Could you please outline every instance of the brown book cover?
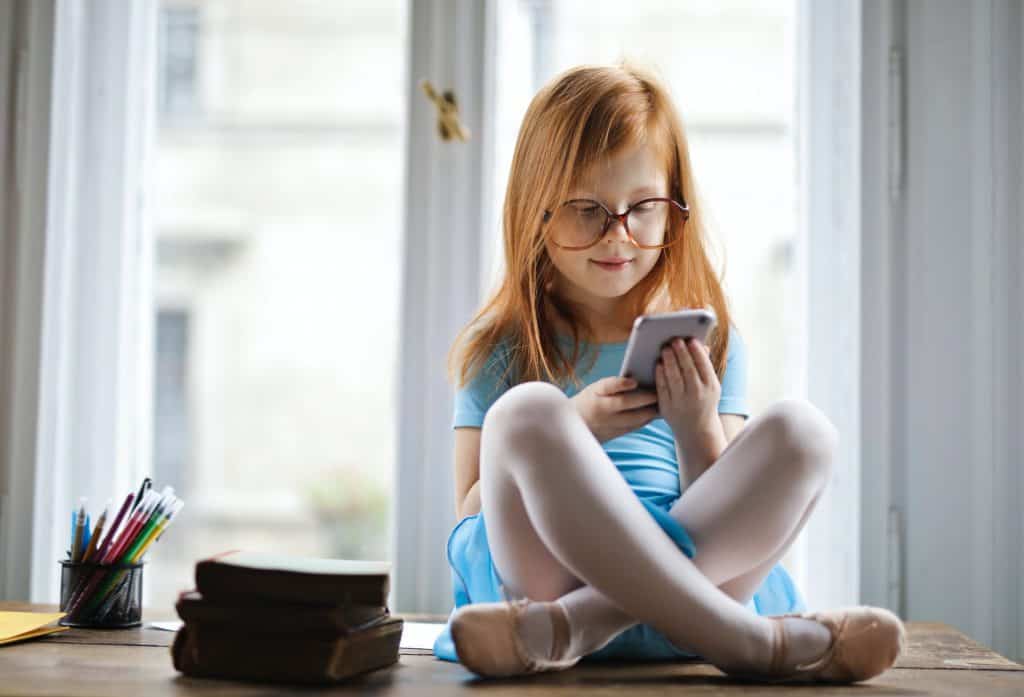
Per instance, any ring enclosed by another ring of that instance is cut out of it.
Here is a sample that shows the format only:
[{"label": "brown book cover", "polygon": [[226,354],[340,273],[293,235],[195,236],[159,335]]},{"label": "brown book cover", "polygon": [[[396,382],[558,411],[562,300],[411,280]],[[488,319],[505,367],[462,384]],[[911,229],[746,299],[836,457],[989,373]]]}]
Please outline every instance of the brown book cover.
[{"label": "brown book cover", "polygon": [[243,597],[312,605],[358,605],[385,606],[390,588],[390,562],[357,560],[308,558],[239,551],[232,551],[197,562],[195,569],[196,589],[205,599],[216,602],[239,602]]},{"label": "brown book cover", "polygon": [[387,606],[355,605],[319,606],[248,599],[236,599],[231,602],[216,602],[208,600],[196,591],[186,591],[179,594],[175,607],[180,618],[188,623],[230,626],[236,630],[263,633],[312,634],[332,637],[362,630],[381,622],[387,621],[390,615]]},{"label": "brown book cover", "polygon": [[173,664],[176,670],[193,677],[236,679],[266,682],[322,684],[339,682],[369,671],[385,667],[398,661],[403,622],[402,618],[392,617],[387,621],[362,631],[331,639],[299,638],[288,635],[251,634],[214,626],[186,623],[176,634],[171,649]]}]

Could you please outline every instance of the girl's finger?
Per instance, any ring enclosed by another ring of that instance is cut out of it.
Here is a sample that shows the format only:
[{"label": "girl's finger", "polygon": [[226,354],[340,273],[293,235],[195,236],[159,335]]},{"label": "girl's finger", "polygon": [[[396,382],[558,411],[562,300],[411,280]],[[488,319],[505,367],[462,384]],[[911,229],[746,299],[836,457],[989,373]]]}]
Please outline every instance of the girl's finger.
[{"label": "girl's finger", "polygon": [[678,360],[685,385],[688,392],[696,392],[702,381],[698,373],[693,360],[689,346],[680,339],[673,340],[673,348],[677,354]]},{"label": "girl's finger", "polygon": [[686,393],[686,387],[677,356],[677,350],[670,346],[663,351],[662,358],[670,394],[675,397]]},{"label": "girl's finger", "polygon": [[653,390],[635,390],[629,394],[625,394],[620,397],[623,401],[623,410],[632,409],[639,407],[657,403],[657,393]]},{"label": "girl's finger", "polygon": [[671,395],[665,374],[664,366],[662,362],[658,362],[655,367],[655,375],[656,389],[660,403],[668,403],[670,399]]},{"label": "girl's finger", "polygon": [[634,378],[611,376],[600,380],[595,384],[598,394],[611,395],[632,390],[638,386],[637,382]]},{"label": "girl's finger", "polygon": [[657,402],[658,397],[655,392],[648,390],[636,390],[628,393],[621,394],[615,397],[615,403],[617,411],[625,411],[649,405]]},{"label": "girl's finger", "polygon": [[691,352],[698,374],[705,385],[711,385],[715,376],[713,367],[711,363],[708,350],[705,345],[701,342],[694,340]]},{"label": "girl's finger", "polygon": [[659,417],[659,410],[653,408],[645,408],[622,413],[621,420],[617,421],[616,425],[621,428],[626,428],[630,430],[634,430]]}]

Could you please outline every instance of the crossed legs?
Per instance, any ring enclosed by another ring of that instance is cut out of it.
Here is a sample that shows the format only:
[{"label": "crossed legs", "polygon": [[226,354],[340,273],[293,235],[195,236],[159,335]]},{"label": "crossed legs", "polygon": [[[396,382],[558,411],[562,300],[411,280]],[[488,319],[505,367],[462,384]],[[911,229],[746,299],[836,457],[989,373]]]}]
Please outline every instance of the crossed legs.
[{"label": "crossed legs", "polygon": [[564,394],[554,385],[531,381],[508,390],[487,412],[481,438],[481,502],[486,515],[492,556],[510,594],[543,601],[559,601],[571,621],[573,650],[579,656],[599,648],[637,621],[651,625],[678,647],[694,651],[717,665],[757,667],[768,661],[771,637],[769,623],[743,606],[792,542],[808,518],[826,482],[838,432],[818,410],[804,401],[783,400],[752,419],[711,468],[684,492],[669,513],[689,531],[698,552],[692,561],[683,555],[643,507]]}]

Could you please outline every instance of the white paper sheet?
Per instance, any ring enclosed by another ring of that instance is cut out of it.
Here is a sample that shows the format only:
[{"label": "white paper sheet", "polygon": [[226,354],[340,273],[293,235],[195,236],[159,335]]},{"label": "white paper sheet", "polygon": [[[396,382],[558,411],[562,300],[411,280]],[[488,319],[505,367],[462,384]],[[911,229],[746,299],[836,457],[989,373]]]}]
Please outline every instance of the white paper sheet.
[{"label": "white paper sheet", "polygon": [[179,630],[184,623],[181,621],[163,621],[159,622],[149,622],[148,627],[161,630],[175,632]]},{"label": "white paper sheet", "polygon": [[432,649],[434,642],[445,626],[445,623],[428,623],[403,621],[403,631],[400,643],[400,648]]}]

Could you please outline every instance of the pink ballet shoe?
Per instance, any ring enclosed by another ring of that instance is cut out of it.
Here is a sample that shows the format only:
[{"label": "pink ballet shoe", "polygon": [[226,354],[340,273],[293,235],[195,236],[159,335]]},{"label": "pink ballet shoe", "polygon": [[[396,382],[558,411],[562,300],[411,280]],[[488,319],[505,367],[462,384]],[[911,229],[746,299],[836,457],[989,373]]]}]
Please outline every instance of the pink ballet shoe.
[{"label": "pink ballet shoe", "polygon": [[[551,660],[532,656],[523,644],[518,631],[518,626],[525,607],[531,602],[527,597],[510,601],[468,604],[459,608],[451,619],[450,631],[459,661],[475,674],[487,677],[502,677],[571,668],[579,661],[580,657],[562,660]],[[552,613],[553,627],[553,655],[562,655],[569,644],[569,629],[565,617],[560,613]]]},{"label": "pink ballet shoe", "polygon": [[[889,669],[906,647],[906,633],[902,621],[888,609],[869,606],[852,606],[830,610],[808,613],[791,613],[771,617],[774,635],[772,659],[771,665],[765,674],[729,674],[733,677],[761,682],[814,682],[849,683],[867,680]],[[832,636],[832,643],[822,656],[808,663],[798,665],[793,669],[783,669],[786,653],[786,634],[781,619],[786,617],[796,617],[814,620],[828,628]]]}]

